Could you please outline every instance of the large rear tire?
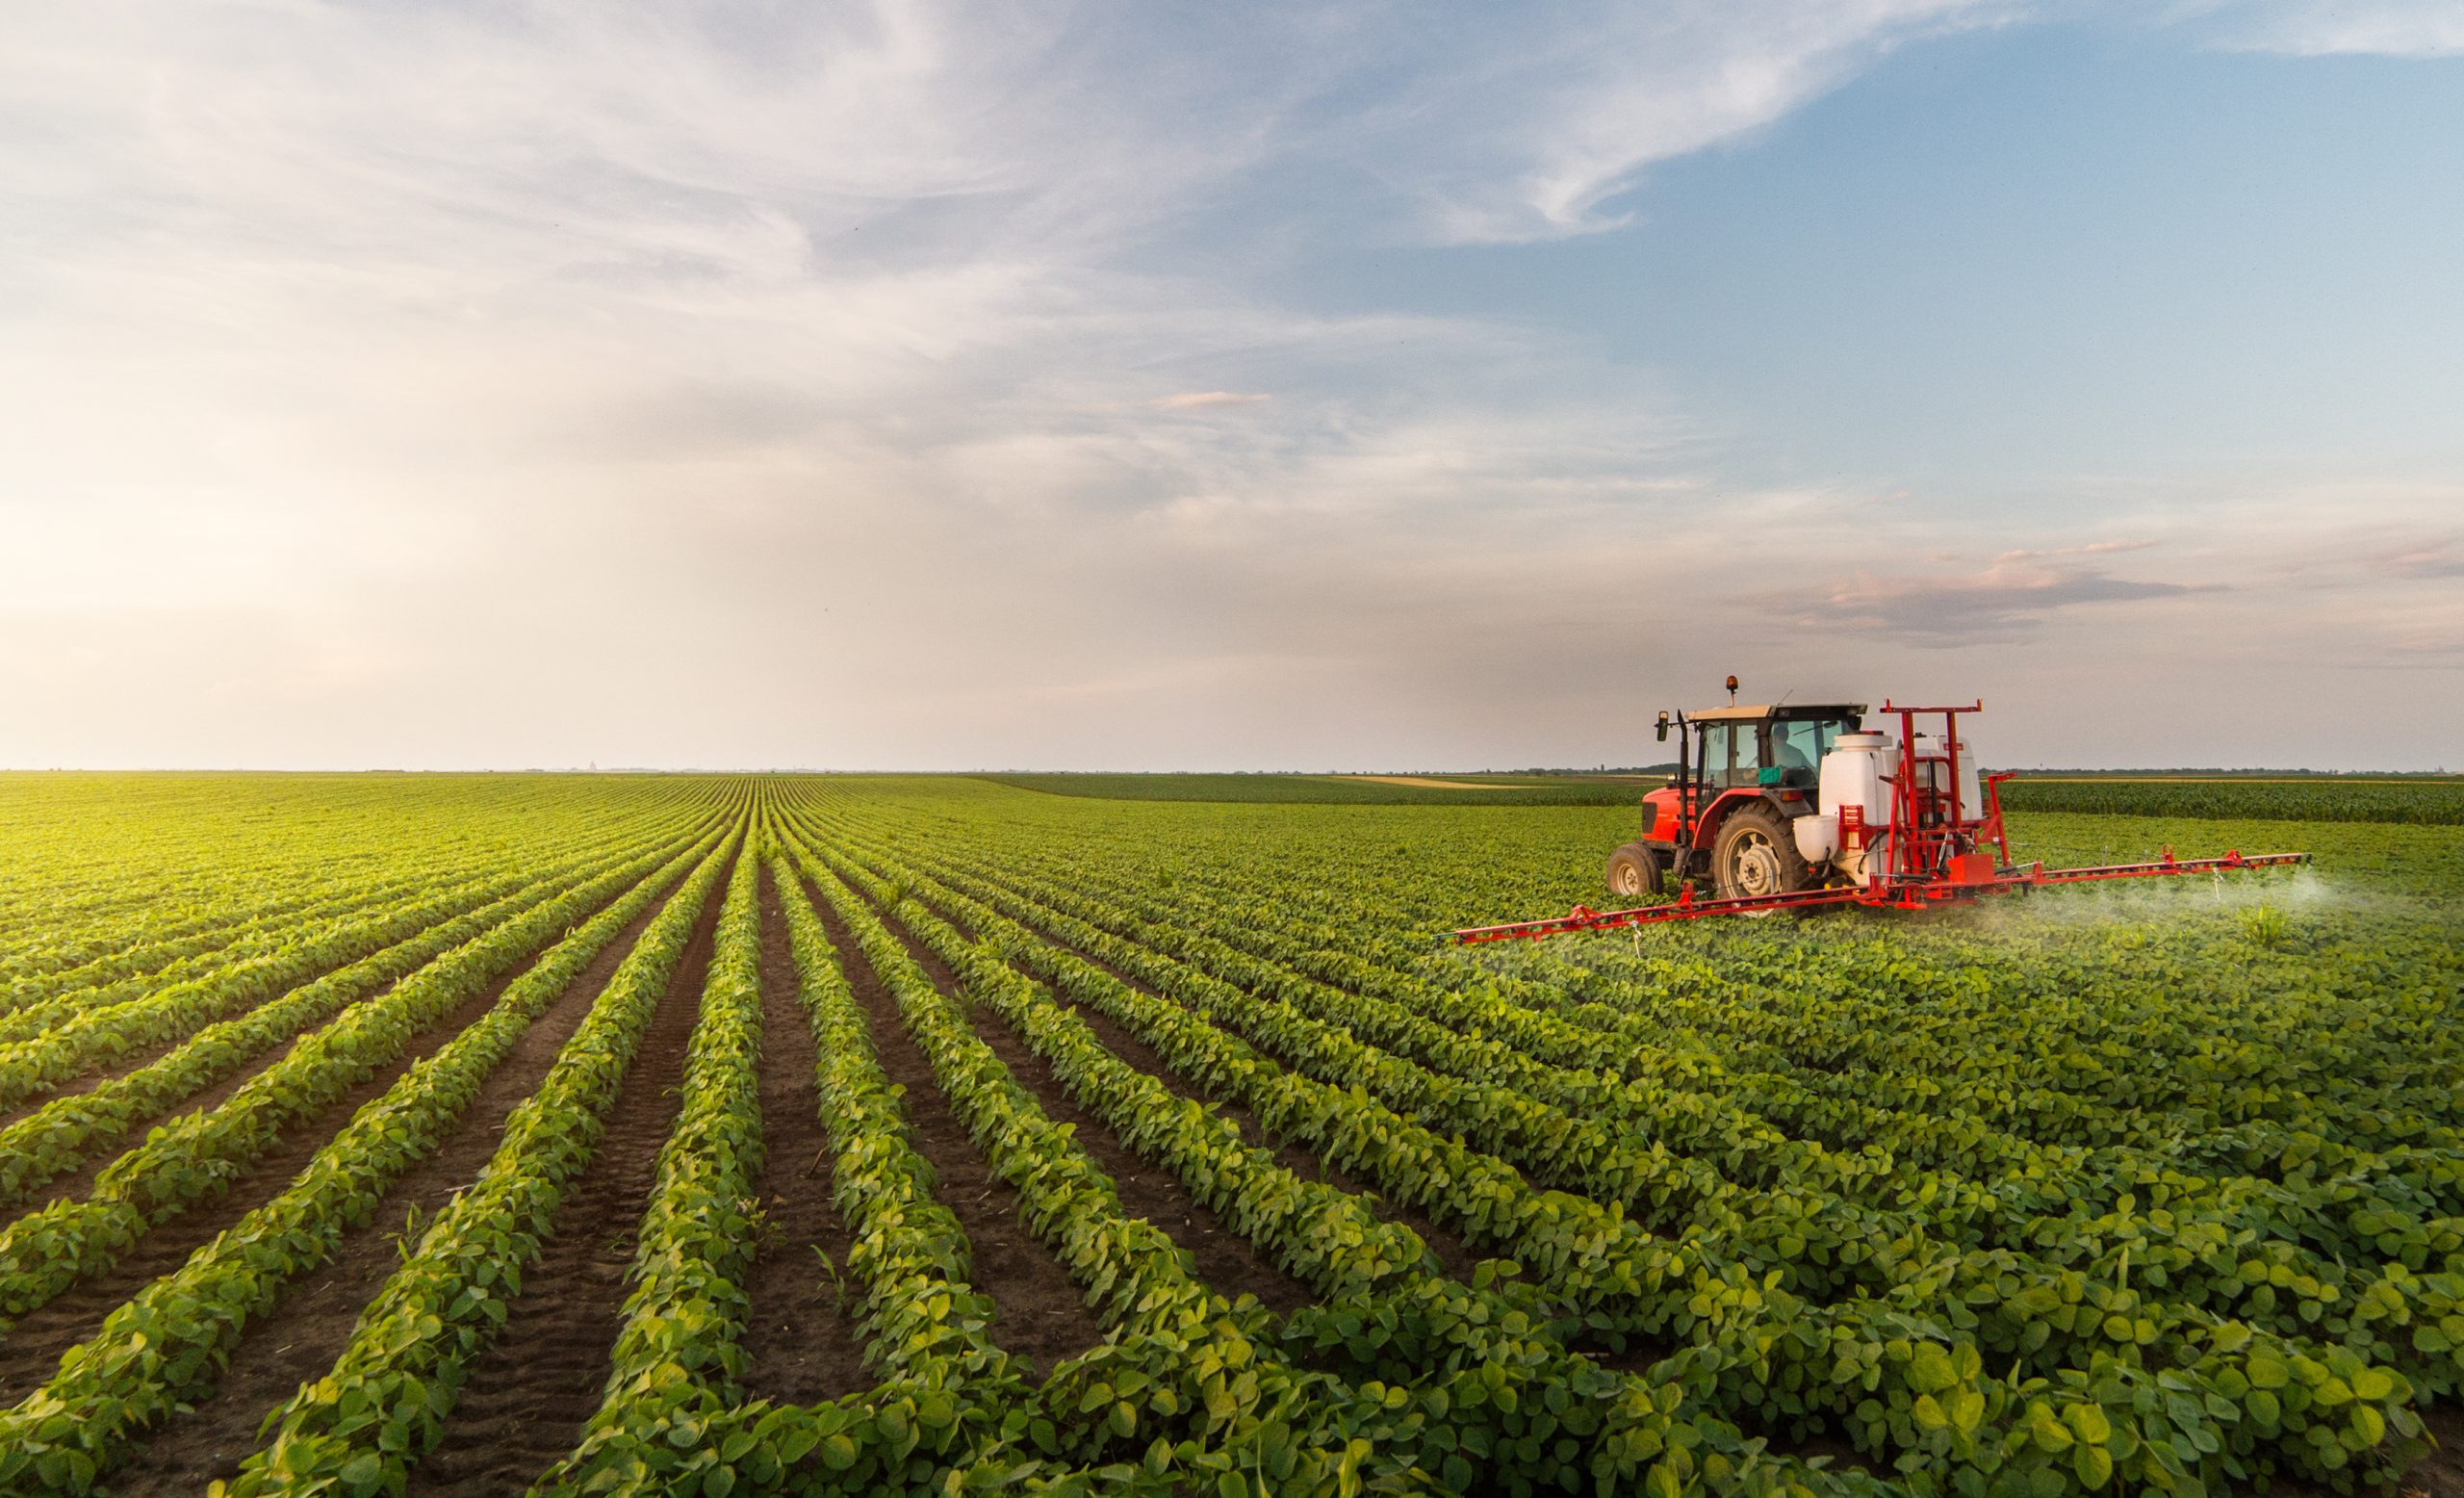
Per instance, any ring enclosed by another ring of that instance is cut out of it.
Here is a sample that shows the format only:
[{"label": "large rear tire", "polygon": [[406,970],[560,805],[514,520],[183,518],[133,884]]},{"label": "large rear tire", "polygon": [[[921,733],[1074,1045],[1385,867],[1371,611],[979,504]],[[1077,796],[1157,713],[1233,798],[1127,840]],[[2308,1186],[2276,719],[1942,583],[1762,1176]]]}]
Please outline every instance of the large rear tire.
[{"label": "large rear tire", "polygon": [[1630,842],[1616,849],[1606,863],[1605,885],[1613,894],[1628,898],[1642,898],[1660,893],[1664,869],[1660,856],[1656,850],[1642,842]]},{"label": "large rear tire", "polygon": [[[1714,839],[1712,864],[1721,898],[1776,894],[1809,889],[1814,882],[1809,865],[1797,848],[1792,832],[1782,818],[1764,807],[1751,806],[1731,814]],[[1749,913],[1767,916],[1770,911]]]}]

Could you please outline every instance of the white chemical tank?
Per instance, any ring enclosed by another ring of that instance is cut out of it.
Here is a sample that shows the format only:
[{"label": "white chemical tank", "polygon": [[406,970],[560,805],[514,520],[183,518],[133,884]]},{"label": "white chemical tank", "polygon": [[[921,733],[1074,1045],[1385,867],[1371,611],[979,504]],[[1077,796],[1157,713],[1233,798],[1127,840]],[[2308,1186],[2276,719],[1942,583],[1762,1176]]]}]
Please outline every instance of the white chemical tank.
[{"label": "white chemical tank", "polygon": [[1883,778],[1896,759],[1889,735],[1878,731],[1841,735],[1823,758],[1819,773],[1819,813],[1795,819],[1792,829],[1801,854],[1810,862],[1834,861],[1842,873],[1861,878],[1861,853],[1840,847],[1839,814],[1843,807],[1860,807],[1870,838],[1887,827],[1890,820],[1889,789]]},{"label": "white chemical tank", "polygon": [[[1958,814],[1960,820],[1970,823],[1984,816],[1983,795],[1973,744],[1964,735],[1960,740],[1955,770],[1959,800]],[[1940,816],[1949,817],[1945,766],[1938,762],[1944,751],[1944,742],[1940,735],[1918,735],[1916,746],[1917,755],[1934,757],[1934,762],[1921,763],[1919,772],[1929,789],[1940,798]]]}]

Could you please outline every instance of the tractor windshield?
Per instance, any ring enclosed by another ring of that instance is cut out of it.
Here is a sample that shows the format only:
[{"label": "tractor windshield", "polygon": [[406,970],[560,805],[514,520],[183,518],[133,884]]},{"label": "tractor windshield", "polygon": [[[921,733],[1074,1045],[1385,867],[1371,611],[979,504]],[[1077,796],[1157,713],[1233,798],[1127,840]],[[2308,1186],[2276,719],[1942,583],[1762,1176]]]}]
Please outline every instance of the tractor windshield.
[{"label": "tractor windshield", "polygon": [[1841,734],[1856,731],[1854,721],[1837,718],[1784,718],[1772,721],[1766,729],[1770,754],[1765,762],[1781,769],[1783,784],[1810,788],[1815,784],[1822,757]]},{"label": "tractor windshield", "polygon": [[1817,784],[1820,761],[1840,735],[1858,729],[1855,718],[1805,717],[1741,721],[1721,721],[1703,724],[1695,773],[1700,786],[1708,791],[1778,786],[1810,788]]}]

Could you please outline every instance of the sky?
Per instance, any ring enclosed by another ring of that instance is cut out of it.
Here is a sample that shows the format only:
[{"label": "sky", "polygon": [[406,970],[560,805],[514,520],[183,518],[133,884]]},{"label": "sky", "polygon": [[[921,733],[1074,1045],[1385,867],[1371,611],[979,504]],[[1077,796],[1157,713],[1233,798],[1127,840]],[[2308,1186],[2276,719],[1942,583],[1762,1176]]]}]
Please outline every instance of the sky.
[{"label": "sky", "polygon": [[2464,5],[2283,0],[1683,0],[1412,4],[328,3],[111,0],[0,11],[0,766],[1456,769],[1654,762],[1653,714],[1723,696],[1985,703],[1983,758],[2001,764],[2464,768]]}]

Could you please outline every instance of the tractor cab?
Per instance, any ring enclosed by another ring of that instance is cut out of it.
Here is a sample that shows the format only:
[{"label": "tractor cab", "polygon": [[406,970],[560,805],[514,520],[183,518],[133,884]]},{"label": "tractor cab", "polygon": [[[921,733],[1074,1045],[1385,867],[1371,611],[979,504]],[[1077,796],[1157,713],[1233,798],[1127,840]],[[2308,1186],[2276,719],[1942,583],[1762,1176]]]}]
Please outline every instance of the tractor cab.
[{"label": "tractor cab", "polygon": [[1865,704],[1734,705],[1726,706],[1658,716],[1657,735],[1665,742],[1674,728],[1679,745],[1679,771],[1668,784],[1644,797],[1641,837],[1618,848],[1608,861],[1607,883],[1612,892],[1629,897],[1657,893],[1667,874],[1738,895],[1776,893],[1819,884],[1825,872],[1810,867],[1790,830],[1794,819],[1818,811],[1821,765],[1839,738],[1860,732]]}]

